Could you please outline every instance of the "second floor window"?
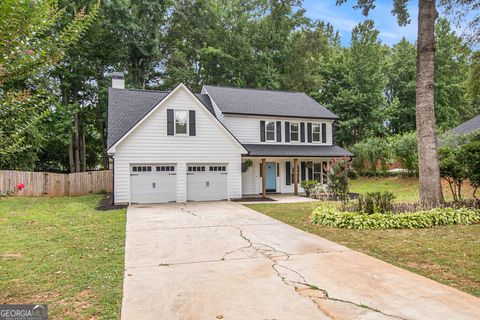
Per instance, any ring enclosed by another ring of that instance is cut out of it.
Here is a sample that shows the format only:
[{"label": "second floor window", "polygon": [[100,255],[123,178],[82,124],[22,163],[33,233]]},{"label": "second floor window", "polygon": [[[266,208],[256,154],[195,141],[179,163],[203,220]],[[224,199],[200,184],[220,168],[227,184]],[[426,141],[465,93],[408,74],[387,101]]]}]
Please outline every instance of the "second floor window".
[{"label": "second floor window", "polygon": [[291,123],[290,126],[290,140],[293,141],[299,141],[299,124],[297,123]]},{"label": "second floor window", "polygon": [[188,118],[188,112],[184,110],[175,110],[175,134],[187,134]]},{"label": "second floor window", "polygon": [[271,121],[273,122],[266,122],[266,140],[269,141],[275,141],[275,122]]},{"label": "second floor window", "polygon": [[321,125],[319,124],[313,124],[313,142],[320,142],[321,136]]}]

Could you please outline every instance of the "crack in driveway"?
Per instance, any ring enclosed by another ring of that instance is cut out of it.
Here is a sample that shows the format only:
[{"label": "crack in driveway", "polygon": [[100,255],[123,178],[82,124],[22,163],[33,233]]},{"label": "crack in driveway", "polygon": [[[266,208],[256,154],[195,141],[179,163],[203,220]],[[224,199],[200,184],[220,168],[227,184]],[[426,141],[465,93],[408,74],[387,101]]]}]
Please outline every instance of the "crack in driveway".
[{"label": "crack in driveway", "polygon": [[[289,253],[277,249],[267,244],[255,242],[245,236],[241,228],[237,228],[241,238],[247,241],[248,245],[227,252],[222,259],[223,261],[230,254],[245,249],[252,248],[263,256],[271,261],[272,263],[271,267],[284,284],[294,288],[295,292],[311,300],[319,310],[331,319],[335,319],[335,317],[322,307],[321,300],[328,300],[352,305],[356,307],[382,314],[382,315],[396,319],[407,320],[404,318],[383,312],[367,305],[337,298],[331,297],[326,289],[323,289],[309,283],[301,273],[291,268],[281,264],[282,261],[288,261],[291,256]],[[290,279],[279,270],[282,268],[287,270],[298,276],[301,281],[295,281]]]}]

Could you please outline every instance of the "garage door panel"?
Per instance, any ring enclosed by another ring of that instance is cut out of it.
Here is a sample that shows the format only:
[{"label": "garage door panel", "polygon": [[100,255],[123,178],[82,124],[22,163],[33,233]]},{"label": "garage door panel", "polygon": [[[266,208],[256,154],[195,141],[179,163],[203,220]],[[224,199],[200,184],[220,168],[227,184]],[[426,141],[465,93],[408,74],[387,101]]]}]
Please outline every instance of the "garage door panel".
[{"label": "garage door panel", "polygon": [[201,165],[187,165],[187,200],[192,201],[223,200],[228,198],[228,176],[226,168],[226,165],[203,164]]},{"label": "garage door panel", "polygon": [[177,179],[176,172],[176,167],[173,165],[160,165],[131,165],[131,203],[155,203],[175,201],[176,199],[176,183]]}]

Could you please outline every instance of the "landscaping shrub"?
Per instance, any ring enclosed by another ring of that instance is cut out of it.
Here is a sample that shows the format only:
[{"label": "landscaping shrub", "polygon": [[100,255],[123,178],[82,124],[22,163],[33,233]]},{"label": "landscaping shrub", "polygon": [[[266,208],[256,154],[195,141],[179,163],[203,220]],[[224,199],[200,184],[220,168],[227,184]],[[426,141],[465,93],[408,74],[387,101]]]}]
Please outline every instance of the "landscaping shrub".
[{"label": "landscaping shrub", "polygon": [[418,171],[418,152],[416,134],[415,132],[410,132],[399,135],[395,135],[389,138],[389,143],[392,153],[393,159],[400,161],[402,168],[407,169],[410,175],[416,175]]},{"label": "landscaping shrub", "polygon": [[307,197],[310,197],[312,189],[318,184],[318,181],[314,180],[306,180],[301,182],[301,185],[305,192]]},{"label": "landscaping shrub", "polygon": [[378,171],[364,170],[359,172],[360,177],[361,176],[368,177],[396,177],[413,176],[414,174],[409,172],[395,171]]},{"label": "landscaping shrub", "polygon": [[329,169],[327,175],[327,186],[330,192],[334,194],[344,203],[348,201],[349,187],[350,187],[348,175],[351,168],[350,163],[345,159],[334,159],[330,164]]},{"label": "landscaping shrub", "polygon": [[312,224],[339,228],[358,229],[405,229],[428,228],[436,226],[458,224],[466,225],[480,223],[480,210],[475,210],[464,208],[455,209],[453,208],[438,208],[426,211],[412,212],[396,214],[383,214],[377,213],[369,215],[352,212],[339,212],[338,209],[331,205],[328,205],[316,208],[313,212],[311,218]]},{"label": "landscaping shrub", "polygon": [[357,212],[362,213],[369,214],[380,213],[384,214],[387,213],[391,213],[393,209],[393,202],[395,198],[394,193],[387,191],[383,192],[374,192],[363,194],[365,195],[360,194],[357,200],[357,204],[355,208]]}]

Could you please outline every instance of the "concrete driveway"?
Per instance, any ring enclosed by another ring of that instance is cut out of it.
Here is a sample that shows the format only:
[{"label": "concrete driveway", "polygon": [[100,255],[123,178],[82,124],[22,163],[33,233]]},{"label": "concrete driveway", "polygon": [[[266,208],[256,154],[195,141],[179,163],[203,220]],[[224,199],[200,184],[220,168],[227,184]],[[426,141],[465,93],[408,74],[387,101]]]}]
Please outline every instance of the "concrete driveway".
[{"label": "concrete driveway", "polygon": [[130,206],[127,213],[126,261],[122,310],[122,319],[334,319],[478,319],[480,315],[480,299],[313,235],[301,231],[233,202],[203,202],[199,203]]}]

